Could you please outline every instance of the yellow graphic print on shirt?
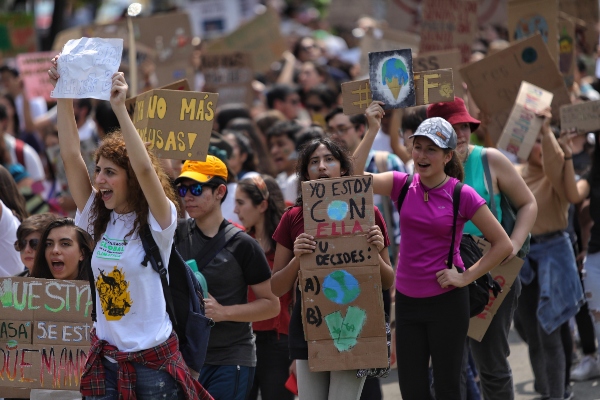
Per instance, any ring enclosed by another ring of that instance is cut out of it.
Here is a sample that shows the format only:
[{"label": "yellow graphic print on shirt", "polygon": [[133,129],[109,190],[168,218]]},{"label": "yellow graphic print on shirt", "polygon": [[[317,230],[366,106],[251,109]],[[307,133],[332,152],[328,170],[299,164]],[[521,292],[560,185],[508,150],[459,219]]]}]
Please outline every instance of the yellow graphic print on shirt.
[{"label": "yellow graphic print on shirt", "polygon": [[130,283],[125,280],[124,271],[114,266],[113,270],[107,274],[103,270],[99,270],[99,275],[96,282],[96,287],[101,303],[103,312],[107,321],[115,321],[119,320],[128,313],[133,303],[128,288]]}]

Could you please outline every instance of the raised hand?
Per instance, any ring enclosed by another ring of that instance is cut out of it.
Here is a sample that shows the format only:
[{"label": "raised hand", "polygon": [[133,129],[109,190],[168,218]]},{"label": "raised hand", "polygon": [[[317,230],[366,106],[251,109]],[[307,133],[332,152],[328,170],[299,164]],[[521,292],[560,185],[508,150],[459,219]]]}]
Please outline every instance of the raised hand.
[{"label": "raised hand", "polygon": [[48,71],[50,81],[54,88],[55,86],[56,88],[57,80],[59,79],[60,75],[58,72],[57,65],[57,61],[60,56],[60,54],[59,54],[54,57],[53,57],[51,61],[53,65]]},{"label": "raised hand", "polygon": [[125,107],[125,101],[127,97],[128,86],[125,80],[123,72],[116,72],[112,77],[112,84],[110,102],[114,111],[118,107]]}]

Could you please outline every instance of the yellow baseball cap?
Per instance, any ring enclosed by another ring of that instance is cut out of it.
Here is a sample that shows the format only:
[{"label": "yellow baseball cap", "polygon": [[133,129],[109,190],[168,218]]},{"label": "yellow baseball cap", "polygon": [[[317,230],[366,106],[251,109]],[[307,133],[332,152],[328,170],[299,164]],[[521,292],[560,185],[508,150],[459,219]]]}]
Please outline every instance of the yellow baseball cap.
[{"label": "yellow baseball cap", "polygon": [[200,183],[204,183],[209,181],[214,178],[220,178],[227,182],[228,173],[226,165],[218,158],[208,154],[206,161],[193,161],[189,160],[184,163],[181,174],[179,176],[175,181],[176,184],[184,178],[191,179]]}]

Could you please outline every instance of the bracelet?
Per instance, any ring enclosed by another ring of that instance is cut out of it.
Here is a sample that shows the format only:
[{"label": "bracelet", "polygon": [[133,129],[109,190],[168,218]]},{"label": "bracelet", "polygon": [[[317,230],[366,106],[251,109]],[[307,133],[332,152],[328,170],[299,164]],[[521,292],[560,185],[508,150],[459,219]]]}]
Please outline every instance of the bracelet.
[{"label": "bracelet", "polygon": [[571,156],[569,157],[564,157],[564,159],[565,161],[570,160],[572,160],[573,157]]}]

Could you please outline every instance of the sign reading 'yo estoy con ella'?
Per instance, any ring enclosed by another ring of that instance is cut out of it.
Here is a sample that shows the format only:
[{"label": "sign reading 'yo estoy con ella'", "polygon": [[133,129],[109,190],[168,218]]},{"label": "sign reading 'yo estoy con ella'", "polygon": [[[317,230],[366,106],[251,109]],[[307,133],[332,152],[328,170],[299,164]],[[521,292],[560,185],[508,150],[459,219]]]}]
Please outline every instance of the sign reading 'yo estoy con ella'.
[{"label": "sign reading 'yo estoy con ella'", "polygon": [[303,211],[305,232],[315,237],[317,244],[315,251],[300,258],[299,282],[302,295],[302,315],[305,336],[308,342],[309,364],[310,371],[325,371],[388,367],[388,361],[378,249],[367,242],[367,232],[375,223],[373,200],[372,176],[366,175],[302,182]]}]

